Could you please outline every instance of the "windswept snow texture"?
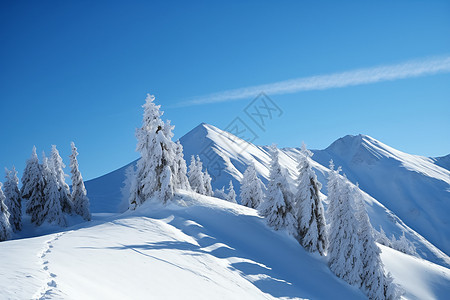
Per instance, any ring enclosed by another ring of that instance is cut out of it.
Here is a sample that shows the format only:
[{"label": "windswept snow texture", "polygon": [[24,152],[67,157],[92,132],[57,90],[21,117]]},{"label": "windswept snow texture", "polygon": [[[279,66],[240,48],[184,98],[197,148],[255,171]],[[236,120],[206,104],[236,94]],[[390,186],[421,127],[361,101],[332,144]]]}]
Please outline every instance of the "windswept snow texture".
[{"label": "windswept snow texture", "polygon": [[[269,228],[255,210],[218,199],[181,191],[173,203],[163,207],[159,202],[149,201],[137,211],[111,216],[94,215],[94,221],[69,228],[66,232],[35,238],[0,242],[0,279],[0,299],[7,299],[227,299],[366,299],[359,290],[348,285],[331,273],[324,258],[307,252],[291,237],[284,232],[275,232]],[[450,293],[450,270],[419,259],[410,257],[393,250],[383,248],[383,259],[388,270],[396,276],[396,281],[404,285],[408,299],[438,299]]]},{"label": "windswept snow texture", "polygon": [[[239,195],[240,181],[247,166],[253,161],[257,172],[263,181],[267,183],[270,159],[268,147],[255,145],[248,143],[229,133],[221,130],[211,125],[202,123],[182,137],[179,141],[183,144],[185,158],[189,163],[191,155],[199,155],[205,168],[211,173],[213,189],[219,189],[223,186],[227,187],[230,180],[232,180],[237,194]],[[422,236],[426,233],[418,233],[410,228],[410,224],[395,214],[389,205],[397,200],[393,198],[384,205],[370,196],[365,194],[365,203],[373,227],[378,230],[381,225],[388,236],[394,235],[398,238],[404,230],[406,235],[415,245],[421,257],[444,266],[450,266],[450,258]],[[128,165],[106,175],[86,182],[86,186],[91,203],[91,212],[117,212],[121,198],[120,189],[125,178],[124,173]],[[314,151],[313,166],[322,185],[322,193],[326,194],[326,179],[328,170],[327,166],[331,155],[326,152]],[[297,158],[300,150],[293,148],[281,149],[279,156],[281,166],[286,168],[291,178],[291,185],[297,174]],[[420,180],[428,181],[427,176],[417,178],[414,182],[401,182],[401,177],[389,185],[395,189],[406,190],[412,184],[421,185]],[[359,182],[363,190],[367,192],[360,179],[356,179],[347,165],[334,154],[333,159],[337,160],[336,165],[343,165],[345,171],[353,182]],[[429,162],[428,158],[422,159],[431,170],[440,170],[437,174],[441,177],[445,177],[445,170]],[[386,166],[385,174],[395,173],[398,168],[404,167],[395,164]],[[365,171],[362,167],[360,176],[365,177],[365,172],[373,174],[369,165]],[[380,178],[372,183],[382,182],[386,178]],[[439,190],[430,183],[430,190]],[[441,202],[450,202],[442,197]],[[382,185],[382,189],[386,188],[389,184]],[[416,197],[417,204],[422,200]],[[370,179],[367,186],[372,187]],[[406,186],[396,186],[400,184],[406,184]],[[445,211],[445,205],[441,208]],[[431,226],[428,230],[434,230]],[[449,215],[450,210],[446,209]]]},{"label": "windswept snow texture", "polygon": [[386,145],[368,136],[359,135],[357,136],[347,136],[337,140],[325,150],[314,151],[314,159],[322,165],[328,165],[329,160],[333,159],[336,165],[341,165],[344,172],[352,183],[358,183],[362,190],[366,192],[388,208],[410,227],[446,253],[450,254],[450,171],[436,165],[430,158],[404,153]]}]

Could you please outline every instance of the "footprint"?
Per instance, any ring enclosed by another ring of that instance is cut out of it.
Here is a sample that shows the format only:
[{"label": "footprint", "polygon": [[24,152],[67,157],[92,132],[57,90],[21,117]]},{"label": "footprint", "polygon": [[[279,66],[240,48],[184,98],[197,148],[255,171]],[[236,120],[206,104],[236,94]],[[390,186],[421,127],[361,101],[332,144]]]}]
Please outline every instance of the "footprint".
[{"label": "footprint", "polygon": [[53,273],[50,273],[50,277],[54,278],[58,276],[57,275]]},{"label": "footprint", "polygon": [[55,281],[53,280],[52,280],[46,284],[50,287],[57,287],[57,285]]},{"label": "footprint", "polygon": [[49,263],[48,261],[44,261],[45,262],[41,263],[45,265]]}]

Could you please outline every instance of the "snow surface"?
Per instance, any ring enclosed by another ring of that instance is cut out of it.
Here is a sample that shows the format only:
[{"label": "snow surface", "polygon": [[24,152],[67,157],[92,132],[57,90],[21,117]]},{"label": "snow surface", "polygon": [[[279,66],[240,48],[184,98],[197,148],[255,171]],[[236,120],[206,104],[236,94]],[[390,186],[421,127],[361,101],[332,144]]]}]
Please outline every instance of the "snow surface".
[{"label": "snow surface", "polygon": [[[192,299],[297,299],[301,298],[322,299],[365,299],[364,295],[357,289],[348,285],[333,275],[329,269],[325,258],[306,252],[297,241],[283,232],[275,232],[269,228],[255,210],[215,198],[203,196],[190,192],[181,191],[173,202],[165,206],[150,200],[137,211],[111,215],[105,214],[94,214],[93,221],[74,226],[65,231],[35,238],[8,241],[0,243],[0,280],[0,299],[7,299]],[[405,290],[407,299],[444,299],[450,292],[450,270],[423,260],[405,255],[389,248],[382,247],[383,251],[382,258],[388,269]]]},{"label": "snow surface", "polygon": [[[314,150],[313,167],[323,187],[322,191],[325,195],[329,160],[333,158],[337,165],[342,165],[345,172],[353,183],[357,182],[366,193],[364,198],[372,226],[378,230],[381,225],[389,238],[393,234],[398,238],[404,231],[408,239],[414,243],[421,257],[444,266],[450,266],[450,258],[429,241],[427,237],[440,236],[444,242],[450,240],[450,234],[444,236],[439,232],[448,232],[450,228],[442,218],[436,222],[432,218],[435,213],[440,217],[450,215],[449,186],[445,179],[450,172],[436,165],[428,158],[406,154],[365,136],[347,137],[323,151]],[[220,189],[232,180],[236,192],[239,196],[240,182],[247,167],[252,161],[259,175],[265,184],[268,180],[270,159],[268,147],[255,145],[248,143],[229,133],[221,130],[211,125],[202,123],[182,137],[180,141],[184,149],[184,157],[189,163],[191,155],[199,155],[212,178],[213,189]],[[124,173],[127,165],[111,173],[85,183],[91,202],[91,211],[96,212],[117,212],[121,198],[120,188],[124,179]],[[288,148],[280,150],[279,157],[281,165],[287,169],[293,186],[293,180],[297,175],[297,159],[300,149]],[[406,207],[413,207],[417,213],[404,211],[404,217],[400,217],[394,209],[403,212],[398,202],[403,202]],[[422,220],[430,226],[419,227],[420,231],[409,228]],[[427,195],[422,195],[427,191],[433,195],[436,203],[432,203]],[[352,164],[341,158],[346,155],[354,158]],[[410,191],[420,190],[424,193],[410,193],[411,201],[405,195]],[[393,163],[379,163],[387,155],[391,155],[388,161]],[[417,171],[409,171],[402,165],[403,161],[412,169]],[[375,172],[373,164],[377,164],[379,171]],[[374,197],[373,189],[381,198]],[[394,173],[396,180],[389,180]],[[383,190],[378,194],[376,189]],[[371,142],[362,143],[366,139]],[[360,171],[355,174],[354,169]],[[387,193],[390,189],[394,193]],[[426,219],[427,214],[430,219]]]}]

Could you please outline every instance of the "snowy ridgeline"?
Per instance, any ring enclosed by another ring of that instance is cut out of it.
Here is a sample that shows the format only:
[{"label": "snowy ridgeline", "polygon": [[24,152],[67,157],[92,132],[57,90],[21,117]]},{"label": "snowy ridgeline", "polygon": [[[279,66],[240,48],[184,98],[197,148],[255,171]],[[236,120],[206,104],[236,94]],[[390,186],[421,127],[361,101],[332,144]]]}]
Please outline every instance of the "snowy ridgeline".
[{"label": "snowy ridgeline", "polygon": [[[6,169],[6,179],[3,190],[0,182],[0,206],[1,210],[0,221],[0,242],[15,237],[22,237],[32,235],[39,232],[45,232],[48,227],[65,227],[72,223],[73,216],[77,215],[88,222],[91,218],[89,207],[89,201],[82,177],[78,167],[77,157],[78,153],[74,143],[71,143],[72,153],[70,157],[70,164],[72,184],[72,192],[66,183],[63,169],[65,166],[56,146],[52,146],[51,158],[47,158],[44,152],[41,164],[38,158],[35,147],[33,147],[32,155],[28,160],[21,180],[23,185],[19,191],[19,180],[15,169],[10,170]],[[45,225],[41,231],[33,227]]]},{"label": "snowy ridgeline", "polygon": [[[275,145],[269,148],[269,173],[266,187],[260,178],[253,162],[245,169],[239,188],[240,201],[246,208],[236,203],[237,194],[231,179],[226,192],[224,187],[213,192],[212,179],[199,157],[192,154],[188,172],[181,143],[172,141],[174,128],[169,121],[163,122],[161,118],[163,113],[154,102],[154,97],[149,95],[144,106],[143,124],[136,132],[141,158],[125,170],[126,178],[122,193],[126,202],[121,206],[129,211],[123,216],[139,217],[151,224],[154,213],[173,210],[176,202],[177,211],[189,211],[188,206],[199,205],[198,209],[215,206],[218,201],[219,210],[231,210],[235,216],[245,220],[245,214],[240,213],[249,209],[253,215],[252,219],[269,231],[261,222],[266,223],[275,231],[279,231],[289,243],[293,243],[299,256],[308,257],[319,264],[328,265],[329,269],[314,279],[320,281],[334,273],[338,291],[344,286],[352,293],[343,292],[346,298],[360,298],[364,294],[371,299],[399,299],[402,294],[415,297],[419,294],[438,295],[444,290],[440,285],[426,291],[402,287],[402,279],[395,278],[385,269],[380,250],[375,241],[398,249],[405,253],[415,254],[414,246],[402,235],[399,240],[387,238],[382,229],[380,234],[373,230],[364,204],[365,194],[337,171],[331,162],[327,179],[328,209],[324,210],[320,191],[322,186],[313,168],[312,153],[303,145],[297,157],[297,175],[294,180],[285,168],[280,165],[279,152]],[[22,191],[18,192],[16,179],[15,189],[20,198],[8,197],[12,199],[28,198],[26,213],[34,225],[51,224],[67,226],[66,216],[74,213],[83,216],[85,220],[90,220],[89,203],[76,160],[77,150],[72,144],[73,152],[71,158],[72,180],[74,184],[71,195],[69,188],[65,183],[61,159],[55,147],[50,160],[44,157],[40,165],[35,150],[24,173]],[[47,255],[52,252],[53,244],[66,234],[60,234],[46,242],[47,248],[40,255],[45,273],[49,275],[49,282],[33,295],[37,298],[52,296],[58,298],[70,297],[80,292],[56,283],[56,274],[49,271]],[[256,286],[253,296],[282,296],[286,287],[270,288],[264,285],[259,286],[254,283],[270,278],[274,275],[247,273],[247,268],[242,269],[233,265],[240,275]],[[293,288],[287,297],[309,297],[325,299],[331,297],[313,285],[305,289],[304,282]],[[15,226],[15,220],[2,202],[4,228]],[[155,257],[144,253],[147,247],[130,247],[106,249],[130,251],[146,257]],[[223,246],[201,245],[199,240],[191,242],[201,246],[201,252],[209,255]],[[279,273],[296,274],[300,271],[283,262],[284,267],[279,269]],[[208,223],[207,229],[224,226],[217,217],[216,222]],[[239,245],[239,250],[251,247],[248,243],[251,236],[245,236],[246,245]],[[177,265],[172,260],[156,259],[173,266]],[[200,276],[210,281],[214,279],[214,274]],[[199,275],[191,266],[183,269]],[[241,288],[238,277],[231,280]],[[278,269],[272,262],[267,270]],[[164,221],[169,223],[175,218],[171,215]],[[282,243],[278,238],[267,244]],[[113,217],[108,223],[118,224]],[[230,235],[238,234],[221,228]],[[238,250],[224,244],[226,249]],[[83,224],[78,226],[79,231],[85,228]],[[61,269],[61,265],[55,265],[54,269]],[[213,194],[219,198],[207,198]],[[252,222],[243,222],[251,227]],[[0,193],[0,199],[7,198]],[[233,257],[219,257],[228,260]],[[207,236],[194,237],[202,239]],[[152,250],[165,248],[148,248]],[[220,202],[229,203],[223,206]],[[194,252],[188,247],[188,252]]]},{"label": "snowy ridgeline", "polygon": [[[292,193],[286,171],[280,166],[276,145],[270,148],[271,161],[269,179],[266,189],[258,179],[253,165],[248,168],[242,181],[243,187],[241,197],[244,203],[252,207],[257,207],[266,219],[269,226],[276,230],[286,230],[307,250],[323,256],[328,253],[329,265],[332,272],[350,284],[361,289],[370,299],[398,299],[402,292],[394,282],[390,274],[386,274],[380,258],[380,251],[376,244],[372,228],[361,198],[361,192],[331,167],[329,182],[329,203],[328,216],[331,230],[328,234],[324,210],[320,194],[320,184],[310,162],[311,152],[303,145],[298,165],[299,175],[296,182],[297,192]],[[188,189],[205,196],[212,196],[211,178],[207,171],[202,172],[202,163],[199,158],[192,156],[188,175],[181,144],[172,142],[173,128],[169,121],[163,122],[161,118],[163,113],[154,102],[154,97],[148,94],[144,108],[143,125],[135,132],[138,141],[137,148],[141,155],[135,169],[131,168],[127,169],[127,177],[123,191],[124,198],[128,200],[128,209],[137,210],[150,199],[156,199],[163,203],[167,203],[173,199],[177,190]],[[227,201],[236,203],[236,194],[230,181],[227,195],[222,191]],[[257,188],[250,188],[250,183],[256,183]]]}]

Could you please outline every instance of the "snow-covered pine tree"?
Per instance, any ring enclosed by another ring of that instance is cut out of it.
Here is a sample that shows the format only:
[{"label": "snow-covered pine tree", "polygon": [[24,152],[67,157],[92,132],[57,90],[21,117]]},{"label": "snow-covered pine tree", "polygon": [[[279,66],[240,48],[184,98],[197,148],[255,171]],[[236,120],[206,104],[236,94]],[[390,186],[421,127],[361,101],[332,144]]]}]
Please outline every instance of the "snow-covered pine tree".
[{"label": "snow-covered pine tree", "polygon": [[199,156],[197,156],[197,160],[192,154],[191,160],[191,164],[190,162],[188,177],[189,177],[189,182],[192,190],[200,194],[205,195],[206,192],[204,182],[205,182],[204,177],[204,175],[202,171],[202,164],[200,160]]},{"label": "snow-covered pine tree", "polygon": [[234,190],[233,183],[232,185],[232,180],[230,180],[228,190],[227,188],[228,193],[227,194],[226,201],[234,203],[237,203],[236,198],[236,194]]},{"label": "snow-covered pine tree", "polygon": [[328,196],[327,194],[328,206],[326,213],[326,220],[330,220],[331,218],[332,212],[334,209],[334,204],[338,202],[332,198],[338,195],[339,174],[342,170],[340,166],[335,171],[334,168],[335,166],[333,160],[330,160],[329,164],[329,168],[327,186]]},{"label": "snow-covered pine tree", "polygon": [[83,217],[83,219],[87,221],[91,220],[91,215],[89,207],[90,203],[88,198],[87,193],[81,173],[79,169],[77,158],[78,154],[77,149],[75,146],[74,142],[71,142],[71,146],[72,152],[70,156],[70,163],[72,186],[72,192],[71,196],[75,213]]},{"label": "snow-covered pine tree", "polygon": [[22,178],[22,187],[21,191],[22,199],[27,199],[26,209],[26,213],[31,216],[31,222],[37,225],[42,224],[42,217],[44,206],[46,201],[44,191],[46,183],[42,168],[42,165],[39,164],[38,158],[36,152],[36,147],[33,147],[32,156],[28,159]]},{"label": "snow-covered pine tree", "polygon": [[264,191],[265,187],[261,180],[258,178],[256,170],[254,163],[251,163],[244,172],[242,181],[241,182],[240,194],[241,204],[248,207],[257,209],[260,204],[263,200],[264,196]]},{"label": "snow-covered pine tree", "polygon": [[135,184],[135,169],[134,164],[129,166],[125,169],[125,178],[123,182],[123,186],[121,188],[121,193],[122,197],[121,201],[119,205],[119,210],[120,212],[124,212],[130,208],[130,203],[128,202],[130,197],[130,193],[132,189],[132,185]]},{"label": "snow-covered pine tree", "polygon": [[330,214],[329,246],[328,248],[329,266],[332,272],[350,284],[359,288],[361,286],[362,262],[361,254],[362,252],[360,240],[358,234],[358,222],[355,215],[355,210],[353,206],[352,191],[350,186],[346,179],[340,178],[336,171],[333,170],[329,180],[337,180],[336,184],[333,189],[328,191],[330,200],[333,208]]},{"label": "snow-covered pine tree", "polygon": [[178,139],[176,143],[175,153],[175,157],[176,163],[175,162],[176,169],[175,184],[176,188],[188,190],[190,189],[190,187],[187,175],[187,168],[185,158],[184,160],[183,147]]},{"label": "snow-covered pine tree", "polygon": [[136,178],[136,184],[134,189],[130,194],[130,200],[131,208],[133,209],[140,205],[151,197],[155,197],[165,202],[173,197],[175,188],[174,169],[175,171],[175,143],[171,140],[173,127],[168,120],[165,124],[161,119],[163,113],[160,109],[160,105],[154,104],[155,96],[147,94],[146,102],[143,106],[144,110],[142,127],[136,130],[136,136],[138,141],[136,150],[140,152],[141,157],[137,163]]},{"label": "snow-covered pine tree", "polygon": [[10,171],[5,167],[6,179],[4,185],[5,203],[8,208],[10,215],[9,220],[13,231],[20,231],[22,227],[21,218],[22,220],[22,206],[20,192],[18,186],[19,180],[17,176],[17,172],[14,166]]},{"label": "snow-covered pine tree", "polygon": [[297,191],[294,198],[295,208],[294,212],[298,221],[298,237],[303,247],[312,252],[317,252],[321,255],[325,254],[327,246],[327,240],[326,225],[323,206],[320,196],[321,183],[317,181],[317,177],[311,165],[310,158],[313,154],[307,149],[305,143],[302,146],[298,167],[299,175],[297,181]]},{"label": "snow-covered pine tree", "polygon": [[207,168],[203,174],[204,183],[205,189],[205,195],[208,196],[213,196],[213,191],[211,183],[212,179],[209,174],[207,170]]},{"label": "snow-covered pine tree", "polygon": [[262,215],[266,217],[268,224],[276,230],[285,228],[292,234],[296,235],[297,222],[292,212],[292,195],[287,181],[279,163],[278,150],[276,146],[272,145],[270,149],[271,161],[270,166],[269,181],[267,185],[267,189],[261,211]]},{"label": "snow-covered pine tree", "polygon": [[356,208],[356,213],[358,224],[358,234],[361,245],[362,273],[360,274],[362,282],[361,287],[362,289],[370,299],[376,299],[378,300],[387,299],[386,291],[390,283],[385,280],[386,278],[384,272],[383,264],[380,257],[381,252],[375,242],[374,231],[370,223],[362,198],[363,197],[359,188],[353,186],[353,192]]},{"label": "snow-covered pine tree", "polygon": [[392,239],[391,244],[392,248],[403,253],[414,256],[417,256],[416,248],[415,248],[414,244],[407,239],[405,235],[405,234],[404,230],[398,240],[396,239],[394,235],[392,235]]},{"label": "snow-covered pine tree", "polygon": [[65,181],[66,175],[63,169],[65,166],[61,157],[55,145],[52,145],[51,158],[49,162],[50,167],[55,174],[57,181],[59,191],[60,195],[61,208],[64,213],[72,214],[73,210],[73,204],[71,198],[70,190],[69,186]]},{"label": "snow-covered pine tree", "polygon": [[36,224],[40,225],[46,221],[51,224],[62,226],[66,226],[67,223],[62,211],[60,199],[60,191],[58,182],[57,175],[54,170],[50,166],[48,159],[44,155],[42,165],[42,171],[46,182],[44,190],[45,200],[44,207],[40,216]]},{"label": "snow-covered pine tree", "polygon": [[8,209],[4,202],[5,200],[5,196],[2,189],[2,184],[0,181],[0,242],[9,239],[11,236],[12,229],[9,221],[10,217],[10,215],[8,211]]},{"label": "snow-covered pine tree", "polygon": [[380,226],[380,232],[375,232],[376,240],[377,243],[390,247],[392,246],[391,244],[391,240],[387,237],[381,225]]},{"label": "snow-covered pine tree", "polygon": [[224,200],[226,200],[227,195],[225,191],[225,187],[224,186],[220,189],[215,189],[214,193],[214,197]]}]

